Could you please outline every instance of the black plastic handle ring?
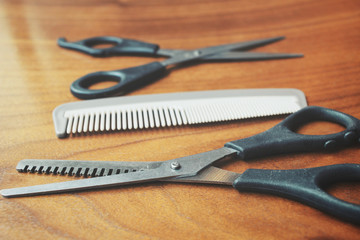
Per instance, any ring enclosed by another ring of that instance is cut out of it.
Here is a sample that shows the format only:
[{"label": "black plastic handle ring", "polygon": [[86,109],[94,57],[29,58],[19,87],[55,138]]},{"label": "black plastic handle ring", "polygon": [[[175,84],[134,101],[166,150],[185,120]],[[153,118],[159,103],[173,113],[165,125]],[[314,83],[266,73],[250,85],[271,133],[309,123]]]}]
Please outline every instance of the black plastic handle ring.
[{"label": "black plastic handle ring", "polygon": [[[91,73],[84,76],[74,81],[70,87],[71,93],[76,97],[83,99],[89,99],[110,97],[115,96],[122,95],[130,91],[145,85],[159,77],[165,72],[166,68],[159,62],[154,62],[136,67],[119,70],[109,71],[103,71]],[[102,89],[89,89],[89,87],[97,83],[102,82],[106,82],[109,81],[118,82],[113,86]]]},{"label": "black plastic handle ring", "polygon": [[239,178],[235,180],[233,186],[240,191],[249,191],[273,194],[292,199],[300,202],[342,219],[356,224],[360,224],[360,205],[358,205],[344,201],[330,195],[325,191],[326,187],[332,184],[347,181],[360,181],[360,164],[338,164],[334,165],[320,167],[290,170],[276,170],[250,169],[246,170]]},{"label": "black plastic handle ring", "polygon": [[[131,39],[121,38],[110,36],[102,36],[96,37],[89,38],[74,42],[69,42],[64,38],[58,38],[58,45],[61,47],[74,50],[85,53],[92,56],[97,57],[105,57],[123,54],[153,55],[155,55],[159,48],[160,47],[156,44],[149,43]],[[95,48],[95,46],[102,45],[104,44],[111,45],[110,47],[99,48]]]},{"label": "black plastic handle ring", "polygon": [[[238,150],[239,156],[243,159],[248,159],[283,153],[316,151],[325,150],[334,150],[351,145],[359,140],[360,132],[360,120],[357,119],[347,114],[330,109],[314,106],[306,107],[294,113],[272,128],[264,132],[251,137],[230,142],[225,144],[225,146]],[[297,133],[294,131],[301,126],[312,121],[326,121],[336,123],[345,127],[346,129],[338,133],[323,135],[306,135]]]}]

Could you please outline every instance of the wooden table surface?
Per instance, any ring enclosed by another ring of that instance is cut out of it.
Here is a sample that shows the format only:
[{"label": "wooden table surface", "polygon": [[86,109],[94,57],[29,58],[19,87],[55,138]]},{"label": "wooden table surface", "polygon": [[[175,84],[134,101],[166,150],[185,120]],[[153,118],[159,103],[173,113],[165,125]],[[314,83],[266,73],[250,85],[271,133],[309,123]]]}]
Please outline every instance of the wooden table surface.
[{"label": "wooden table surface", "polygon": [[[175,70],[160,80],[127,95],[132,95],[221,89],[278,88],[296,88],[304,91],[309,105],[316,105],[339,110],[360,118],[360,4],[359,0],[299,1],[255,1],[175,0],[171,1],[83,0],[76,1],[62,0],[0,0],[0,116],[0,148],[0,189],[64,181],[72,177],[18,173],[14,167],[22,159],[46,159],[132,161],[160,161],[202,152],[222,147],[225,142],[250,136],[268,129],[282,120],[284,116],[194,126],[118,132],[88,136],[78,136],[60,140],[55,135],[52,119],[52,109],[61,104],[79,100],[71,95],[68,87],[77,78],[93,71],[118,69],[144,64],[155,60],[147,57],[128,57],[96,58],[59,48],[56,43],[58,37],[65,37],[70,41],[96,36],[107,35],[137,39],[160,44],[163,48],[188,49],[226,43],[278,36],[286,36],[286,40],[260,48],[255,51],[304,53],[305,58],[269,61],[196,64]],[[359,239],[360,228],[293,201],[274,196],[252,193],[240,193],[231,187],[195,184],[150,183],[133,186],[67,194],[7,199],[0,197],[0,239],[260,239]],[[320,166],[339,163],[360,163],[359,146],[332,153],[295,154],[269,157],[247,162],[239,161],[225,165],[225,169],[240,172],[248,168],[290,169]],[[348,201],[360,204],[360,184],[345,183],[333,186],[329,190],[332,194]],[[337,124],[315,123],[300,130],[304,133],[328,133],[342,130]]]}]

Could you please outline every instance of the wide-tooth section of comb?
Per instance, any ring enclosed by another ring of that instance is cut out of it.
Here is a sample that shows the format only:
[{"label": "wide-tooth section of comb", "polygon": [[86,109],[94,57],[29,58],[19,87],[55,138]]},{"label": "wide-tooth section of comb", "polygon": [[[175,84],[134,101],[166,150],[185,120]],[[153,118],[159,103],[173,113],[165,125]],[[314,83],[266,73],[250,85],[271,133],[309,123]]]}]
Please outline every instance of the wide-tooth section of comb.
[{"label": "wide-tooth section of comb", "polygon": [[189,92],[166,94],[146,95],[126,97],[122,97],[76,102],[62,105],[55,109],[53,115],[55,125],[55,129],[58,137],[65,137],[71,134],[139,129],[176,126],[190,124],[194,124],[234,120],[283,114],[290,114],[306,106],[306,102],[304,94],[300,91],[295,89],[250,89],[246,90],[232,90]]},{"label": "wide-tooth section of comb", "polygon": [[94,161],[52,160],[27,159],[20,161],[16,167],[17,171],[22,172],[36,173],[45,174],[65,175],[74,176],[91,177],[106,176],[133,172],[142,171],[149,169],[155,168],[158,163],[137,162],[121,162],[99,161]]}]

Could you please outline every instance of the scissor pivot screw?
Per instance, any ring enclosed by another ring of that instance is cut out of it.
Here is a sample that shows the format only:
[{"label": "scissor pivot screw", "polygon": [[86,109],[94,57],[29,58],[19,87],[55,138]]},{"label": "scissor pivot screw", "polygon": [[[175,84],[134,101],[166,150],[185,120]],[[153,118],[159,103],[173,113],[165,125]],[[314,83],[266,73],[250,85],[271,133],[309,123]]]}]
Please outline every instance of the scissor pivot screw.
[{"label": "scissor pivot screw", "polygon": [[200,50],[196,50],[195,52],[194,50],[194,56],[200,56],[201,55],[201,51]]},{"label": "scissor pivot screw", "polygon": [[337,142],[334,140],[328,140],[326,143],[325,141],[324,148],[329,151],[334,150],[335,150],[337,146]]},{"label": "scissor pivot screw", "polygon": [[351,131],[347,132],[344,136],[345,140],[349,142],[355,142],[357,138],[357,134],[353,131]]},{"label": "scissor pivot screw", "polygon": [[175,161],[176,162],[172,162],[170,165],[170,168],[174,170],[177,170],[181,168],[181,166],[179,162]]}]

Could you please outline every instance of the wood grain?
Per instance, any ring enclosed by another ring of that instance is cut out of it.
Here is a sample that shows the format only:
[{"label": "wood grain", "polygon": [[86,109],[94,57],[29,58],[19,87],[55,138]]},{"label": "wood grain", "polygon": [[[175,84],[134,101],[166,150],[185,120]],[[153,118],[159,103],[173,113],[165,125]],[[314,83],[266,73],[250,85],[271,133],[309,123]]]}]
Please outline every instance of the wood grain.
[{"label": "wood grain", "polygon": [[[109,35],[137,39],[160,44],[163,48],[188,49],[225,43],[285,35],[287,40],[261,48],[255,51],[303,53],[306,57],[299,59],[268,61],[197,64],[173,70],[168,76],[128,95],[217,89],[280,88],[298,88],[306,94],[309,105],[317,105],[343,111],[360,119],[360,43],[360,2],[356,0],[338,0],[320,1],[298,0],[251,1],[209,0],[138,1],[88,0],[71,1],[21,0],[0,0],[0,132],[0,189],[68,180],[60,176],[43,176],[17,173],[15,167],[18,161],[26,158],[125,161],[160,161],[214,149],[222,146],[225,142],[253,135],[269,128],[281,121],[282,117],[247,120],[226,123],[103,134],[59,140],[54,133],[51,112],[59,104],[78,100],[70,94],[69,87],[73,80],[90,72],[123,68],[148,63],[155,59],[140,57],[93,58],[86,55],[59,48],[56,44],[57,37],[65,37],[70,41],[96,36]],[[261,239],[359,239],[360,227],[343,222],[299,203],[273,196],[251,193],[240,193],[230,187],[205,185],[157,183],[69,194],[12,199],[0,198],[0,239]],[[223,167],[226,169],[240,172],[248,168],[285,169],[312,167],[338,163],[360,163],[358,146],[331,154],[319,153],[276,156],[249,162],[233,162]],[[329,191],[341,198],[358,203],[360,198],[359,183],[333,186]],[[318,124],[314,129],[325,127],[326,131],[339,131],[337,126]]]}]

